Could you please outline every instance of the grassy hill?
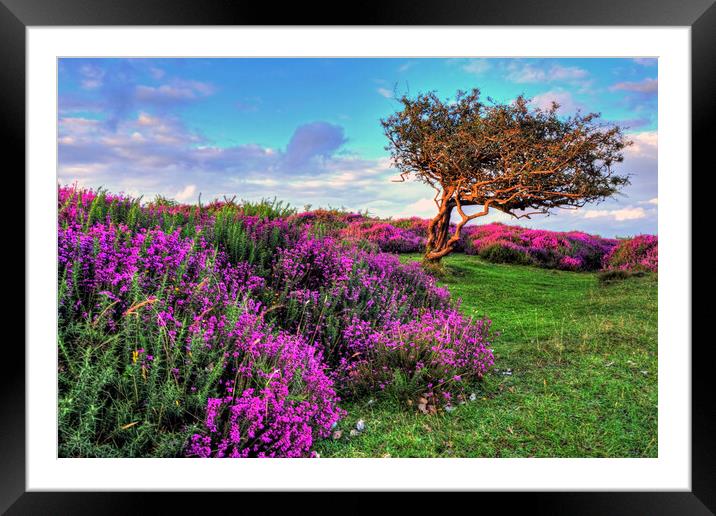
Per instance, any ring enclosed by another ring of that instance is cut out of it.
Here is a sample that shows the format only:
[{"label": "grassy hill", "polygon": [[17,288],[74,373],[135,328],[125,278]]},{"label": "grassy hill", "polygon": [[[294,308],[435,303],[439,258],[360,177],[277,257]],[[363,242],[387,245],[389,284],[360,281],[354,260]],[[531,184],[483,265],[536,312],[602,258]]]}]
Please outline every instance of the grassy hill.
[{"label": "grassy hill", "polygon": [[[321,457],[657,457],[657,280],[654,274],[601,284],[596,273],[581,273],[488,263],[475,256],[453,255],[444,260],[448,271],[444,282],[454,296],[462,299],[462,310],[466,315],[489,316],[500,333],[494,344],[496,367],[473,400],[455,407],[453,411],[424,416],[404,400],[362,401],[344,405],[349,415],[338,424],[343,437],[316,443]],[[365,423],[365,432],[350,438],[349,429],[361,418]],[[420,255],[402,255],[403,260],[420,260]]]}]

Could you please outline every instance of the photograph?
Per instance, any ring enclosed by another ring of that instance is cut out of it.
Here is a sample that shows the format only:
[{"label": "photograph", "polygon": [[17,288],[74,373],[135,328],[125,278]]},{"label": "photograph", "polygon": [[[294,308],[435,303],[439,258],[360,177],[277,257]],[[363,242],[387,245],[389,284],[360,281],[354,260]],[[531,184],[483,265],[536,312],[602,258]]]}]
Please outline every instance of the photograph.
[{"label": "photograph", "polygon": [[658,109],[660,60],[656,57],[61,57],[56,57],[57,457],[64,459],[91,458],[659,458],[658,251]]}]

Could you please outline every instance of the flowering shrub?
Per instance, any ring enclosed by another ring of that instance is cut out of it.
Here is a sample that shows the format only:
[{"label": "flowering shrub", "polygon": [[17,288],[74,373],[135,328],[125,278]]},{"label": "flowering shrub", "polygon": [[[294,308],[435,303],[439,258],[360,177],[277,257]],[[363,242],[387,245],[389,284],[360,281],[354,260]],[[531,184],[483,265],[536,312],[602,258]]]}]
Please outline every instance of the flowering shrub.
[{"label": "flowering shrub", "polygon": [[344,330],[357,315],[371,321],[379,328],[393,320],[407,321],[413,318],[417,310],[444,309],[449,306],[449,294],[446,289],[438,287],[434,278],[426,273],[418,263],[401,264],[397,256],[384,253],[371,253],[356,249],[342,249],[331,239],[313,239],[309,237],[298,242],[294,247],[280,251],[272,276],[273,288],[277,294],[270,315],[285,328],[308,336],[324,350],[325,359],[331,366],[338,367],[345,356],[351,354],[351,347],[344,337]]},{"label": "flowering shrub", "polygon": [[464,394],[465,386],[482,378],[495,361],[489,345],[489,320],[468,321],[457,309],[425,311],[409,322],[392,321],[376,329],[367,321],[355,318],[343,333],[351,356],[358,356],[355,360],[344,359],[343,376],[348,388],[356,392],[373,392],[387,390],[410,396],[421,395],[428,399],[440,398],[448,402],[455,397]]},{"label": "flowering shrub", "polygon": [[632,238],[622,240],[608,253],[603,257],[603,266],[605,270],[629,270],[658,272],[658,238],[654,235],[639,235]]},{"label": "flowering shrub", "polygon": [[[224,201],[199,208],[158,200],[143,206],[135,199],[71,187],[58,190],[59,414],[60,455],[65,456],[116,456],[289,457],[310,456],[314,440],[324,438],[342,415],[337,392],[358,396],[364,386],[396,386],[401,375],[408,378],[412,389],[425,395],[453,396],[464,382],[479,380],[492,363],[485,322],[464,320],[446,292],[418,263],[402,264],[397,256],[365,249],[338,234],[353,225],[376,246],[400,250],[420,239],[408,230],[338,212],[294,215],[277,203],[260,203],[253,207]],[[402,350],[421,349],[416,363],[404,362]],[[372,348],[365,348],[365,339],[383,335]],[[356,331],[357,324],[366,325],[364,334]],[[354,372],[375,371],[375,376]]]},{"label": "flowering shrub", "polygon": [[300,457],[309,455],[315,439],[327,437],[332,427],[344,413],[336,404],[338,400],[319,353],[300,336],[283,333],[273,334],[256,313],[244,313],[228,334],[224,375],[225,396],[208,398],[203,432],[193,434],[186,452],[187,456],[208,457]]},{"label": "flowering shrub", "polygon": [[489,261],[507,263],[535,264],[541,267],[584,271],[597,270],[601,268],[603,256],[615,246],[618,241],[578,232],[569,232],[563,233],[544,230],[536,230],[496,223],[477,226],[471,226],[465,229],[465,253],[470,254],[477,254]]},{"label": "flowering shrub", "polygon": [[408,229],[405,229],[387,222],[369,221],[361,221],[352,223],[339,232],[339,236],[345,240],[352,242],[366,241],[374,245],[379,251],[399,253],[418,252],[423,251],[425,246],[425,238],[419,236]]},{"label": "flowering shrub", "polygon": [[428,232],[429,220],[417,217],[410,217],[412,218],[398,219],[391,223],[396,227],[408,230],[419,237],[427,240]]}]

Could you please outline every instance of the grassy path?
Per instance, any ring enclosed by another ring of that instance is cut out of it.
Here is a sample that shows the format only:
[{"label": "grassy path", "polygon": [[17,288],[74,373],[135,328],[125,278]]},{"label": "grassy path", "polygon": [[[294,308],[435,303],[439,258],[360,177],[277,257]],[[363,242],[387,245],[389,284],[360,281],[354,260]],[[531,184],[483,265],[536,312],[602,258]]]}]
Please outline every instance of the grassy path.
[{"label": "grassy path", "polygon": [[[497,368],[476,392],[477,400],[436,415],[424,415],[407,406],[403,400],[371,400],[345,405],[350,415],[340,424],[345,437],[357,420],[364,419],[367,429],[358,437],[324,441],[316,446],[321,456],[354,457],[653,457],[657,456],[657,283],[654,275],[601,285],[595,274],[545,270],[532,267],[490,264],[472,256],[452,255],[445,260],[452,274],[444,281],[455,297],[462,298],[462,310],[467,314],[490,317],[499,335],[494,344]],[[404,255],[403,260],[420,259],[418,255]]]}]

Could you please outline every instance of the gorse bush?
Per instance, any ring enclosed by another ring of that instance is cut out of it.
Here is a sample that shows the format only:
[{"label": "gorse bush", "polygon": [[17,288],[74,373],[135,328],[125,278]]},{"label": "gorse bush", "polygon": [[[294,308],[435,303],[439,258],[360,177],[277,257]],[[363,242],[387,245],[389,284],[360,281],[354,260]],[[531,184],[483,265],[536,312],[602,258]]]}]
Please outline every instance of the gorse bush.
[{"label": "gorse bush", "polygon": [[[411,390],[427,396],[437,393],[445,399],[462,392],[464,383],[479,380],[492,363],[487,322],[464,320],[444,289],[417,264],[402,265],[396,256],[367,250],[313,231],[315,222],[337,225],[334,213],[319,214],[307,223],[300,215],[278,216],[283,208],[274,204],[252,211],[230,201],[217,201],[201,207],[160,202],[142,206],[139,200],[75,188],[60,188],[58,197],[59,435],[61,456],[152,457],[286,457],[311,456],[314,440],[324,438],[342,415],[339,396],[358,396],[372,384],[380,392],[406,378]],[[357,327],[386,338],[368,350],[364,334],[354,333]],[[405,358],[400,350],[414,347],[420,351]],[[354,371],[380,371],[375,377]],[[347,216],[344,228],[359,219]]]},{"label": "gorse bush", "polygon": [[529,254],[520,248],[510,243],[499,244],[494,243],[480,248],[478,255],[485,260],[495,263],[520,264],[526,265],[534,263]]}]

